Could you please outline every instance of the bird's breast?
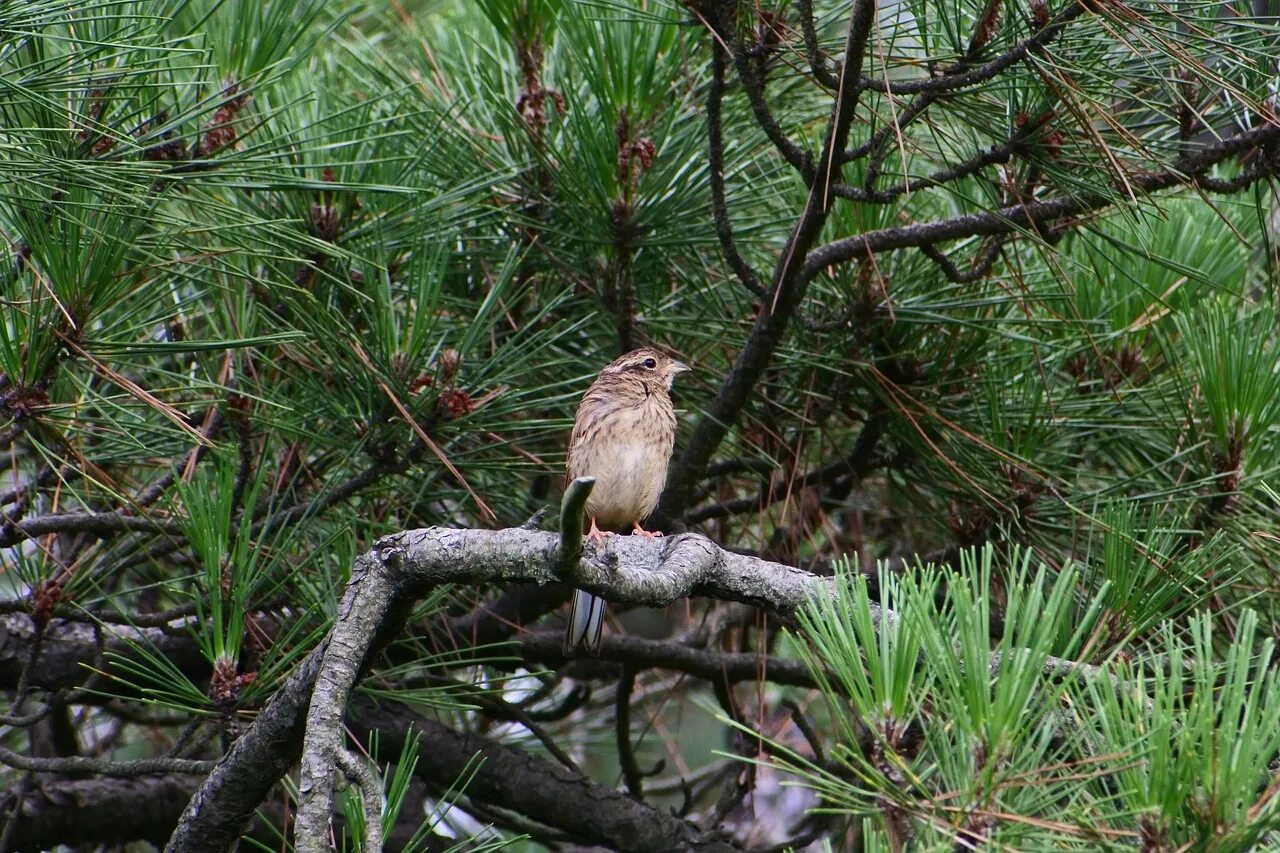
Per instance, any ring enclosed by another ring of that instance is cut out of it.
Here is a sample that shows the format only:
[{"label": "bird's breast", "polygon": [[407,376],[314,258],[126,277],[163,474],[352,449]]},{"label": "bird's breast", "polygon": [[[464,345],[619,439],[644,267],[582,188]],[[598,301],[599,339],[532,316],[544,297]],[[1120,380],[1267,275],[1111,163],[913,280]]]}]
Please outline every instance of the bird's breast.
[{"label": "bird's breast", "polygon": [[576,435],[570,458],[569,477],[591,476],[597,480],[585,507],[601,528],[625,531],[648,515],[655,507],[665,482],[667,467],[674,441],[674,415],[668,403],[664,410],[660,405],[629,406],[598,413],[596,417],[582,424],[582,431]]}]

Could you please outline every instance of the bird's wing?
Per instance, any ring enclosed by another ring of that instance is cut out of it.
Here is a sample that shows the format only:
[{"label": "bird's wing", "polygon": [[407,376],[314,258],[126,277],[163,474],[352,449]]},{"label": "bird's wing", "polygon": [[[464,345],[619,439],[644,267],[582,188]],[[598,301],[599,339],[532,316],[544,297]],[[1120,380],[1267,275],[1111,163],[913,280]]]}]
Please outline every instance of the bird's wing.
[{"label": "bird's wing", "polygon": [[575,470],[575,461],[574,447],[580,447],[590,430],[596,427],[602,417],[606,417],[615,408],[608,399],[596,393],[597,388],[593,385],[584,396],[578,407],[566,457],[566,485],[577,476],[583,476],[583,472]]}]

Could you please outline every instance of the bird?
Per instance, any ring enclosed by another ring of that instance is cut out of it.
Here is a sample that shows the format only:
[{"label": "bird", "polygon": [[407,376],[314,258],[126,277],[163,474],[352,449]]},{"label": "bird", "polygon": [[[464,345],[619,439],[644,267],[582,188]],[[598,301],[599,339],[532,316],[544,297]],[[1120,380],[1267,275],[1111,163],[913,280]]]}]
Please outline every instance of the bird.
[{"label": "bird", "polygon": [[[646,530],[640,524],[656,506],[665,483],[668,464],[674,448],[676,417],[669,391],[676,376],[691,368],[655,349],[644,347],[626,353],[602,369],[578,404],[566,462],[566,484],[579,477],[593,477],[596,481],[584,507],[590,526],[586,537],[601,546],[609,533],[628,533],[653,538],[663,534]],[[564,654],[569,657],[580,647],[592,654],[598,654],[605,609],[605,600],[587,592],[575,589],[564,641]]]}]

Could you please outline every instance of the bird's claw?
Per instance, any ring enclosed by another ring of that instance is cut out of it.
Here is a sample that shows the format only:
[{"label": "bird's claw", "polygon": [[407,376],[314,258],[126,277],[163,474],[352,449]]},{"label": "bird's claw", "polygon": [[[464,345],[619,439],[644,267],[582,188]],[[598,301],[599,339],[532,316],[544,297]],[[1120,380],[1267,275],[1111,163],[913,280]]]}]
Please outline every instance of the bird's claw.
[{"label": "bird's claw", "polygon": [[592,519],[590,529],[585,537],[592,542],[598,547],[603,547],[608,534],[602,531],[597,527],[594,519]]},{"label": "bird's claw", "polygon": [[650,531],[643,529],[638,523],[633,527],[632,535],[639,535],[649,539],[658,538],[662,537],[663,533],[659,531]]}]

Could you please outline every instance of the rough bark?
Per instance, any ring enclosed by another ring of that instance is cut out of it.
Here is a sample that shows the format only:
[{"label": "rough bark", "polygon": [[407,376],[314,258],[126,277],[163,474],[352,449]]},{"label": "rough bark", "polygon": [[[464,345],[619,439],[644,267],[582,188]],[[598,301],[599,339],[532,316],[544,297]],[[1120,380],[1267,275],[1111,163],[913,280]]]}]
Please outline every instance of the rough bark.
[{"label": "rough bark", "polygon": [[780,564],[724,551],[704,536],[688,534],[655,541],[641,537],[610,537],[603,546],[589,545],[577,560],[567,560],[560,535],[525,529],[487,530],[430,528],[386,536],[355,562],[351,580],[317,674],[305,732],[295,843],[300,853],[327,851],[336,771],[345,753],[343,721],[348,698],[366,658],[377,646],[375,635],[386,630],[384,615],[442,584],[521,581],[543,584],[564,580],[610,600],[661,607],[686,596],[701,595],[763,606],[787,617],[812,596],[833,594],[833,580]]},{"label": "rough bark", "polygon": [[[90,667],[94,664],[97,646],[94,626],[90,624],[57,619],[48,624],[41,640],[37,658],[30,670],[30,686],[53,691],[80,685],[92,674]],[[150,646],[181,670],[193,674],[207,674],[209,667],[185,631],[167,632],[158,628],[136,628],[128,626],[104,624],[100,629],[105,652],[129,657],[135,644]],[[0,614],[0,687],[16,685],[27,662],[36,633],[31,617],[24,613]]]},{"label": "rough bark", "polygon": [[[41,785],[24,795],[10,842],[12,851],[40,851],[63,845],[87,844],[97,846],[122,844],[133,841],[148,841],[157,845],[163,844],[200,780],[189,776],[161,776],[130,778],[95,778],[79,780],[62,780]],[[0,815],[11,815],[15,792],[0,794]]]},{"label": "rough bark", "polygon": [[307,707],[327,644],[321,644],[293,673],[246,732],[239,738],[190,800],[166,846],[167,851],[205,851],[209,853],[223,853],[237,841],[255,810],[300,754]]}]

